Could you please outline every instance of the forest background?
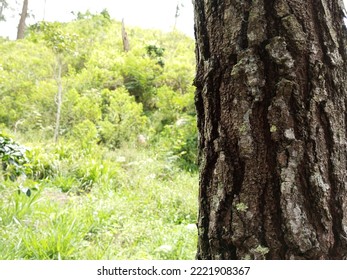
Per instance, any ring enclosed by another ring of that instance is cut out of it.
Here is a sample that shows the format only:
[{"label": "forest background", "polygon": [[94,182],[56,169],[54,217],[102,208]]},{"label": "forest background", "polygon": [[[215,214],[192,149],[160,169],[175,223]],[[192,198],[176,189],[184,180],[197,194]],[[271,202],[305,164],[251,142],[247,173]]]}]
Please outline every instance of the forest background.
[{"label": "forest background", "polygon": [[[194,101],[194,89],[192,85],[195,69],[194,40],[174,28],[169,32],[125,26],[119,21],[112,19],[107,9],[97,13],[87,12],[76,12],[72,21],[64,23],[54,22],[38,22],[27,27],[24,39],[15,41],[2,37],[0,41],[0,215],[0,259],[194,259],[196,250],[197,182],[197,134]],[[126,48],[123,39],[126,32],[130,48]]]}]

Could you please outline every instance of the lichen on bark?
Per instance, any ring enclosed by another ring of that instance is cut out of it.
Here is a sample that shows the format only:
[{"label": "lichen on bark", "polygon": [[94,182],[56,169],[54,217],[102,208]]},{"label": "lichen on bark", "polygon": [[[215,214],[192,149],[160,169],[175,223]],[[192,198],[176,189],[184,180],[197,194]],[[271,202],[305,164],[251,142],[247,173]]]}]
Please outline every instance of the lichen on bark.
[{"label": "lichen on bark", "polygon": [[345,83],[347,77],[346,32],[343,22],[340,4],[336,1],[262,0],[229,0],[223,1],[195,0],[195,24],[197,63],[196,88],[196,105],[198,116],[200,163],[200,179],[199,238],[197,259],[342,259],[347,257],[347,145],[346,141],[347,133],[347,94]]}]

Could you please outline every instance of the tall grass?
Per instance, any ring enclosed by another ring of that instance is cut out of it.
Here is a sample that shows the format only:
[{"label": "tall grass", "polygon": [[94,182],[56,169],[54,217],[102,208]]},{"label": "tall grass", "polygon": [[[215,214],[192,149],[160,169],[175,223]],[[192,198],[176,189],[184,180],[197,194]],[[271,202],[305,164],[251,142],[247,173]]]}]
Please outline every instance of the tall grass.
[{"label": "tall grass", "polygon": [[48,174],[48,176],[33,176],[22,183],[24,187],[33,189],[30,197],[18,190],[19,182],[4,181],[0,173],[0,259],[37,259],[41,260],[68,259],[194,259],[196,248],[197,175],[184,172],[171,163],[161,159],[154,152],[130,148],[113,151],[97,148],[85,153],[71,144],[65,143],[63,147],[42,146],[40,149],[48,155],[40,158],[33,167],[37,174]]}]

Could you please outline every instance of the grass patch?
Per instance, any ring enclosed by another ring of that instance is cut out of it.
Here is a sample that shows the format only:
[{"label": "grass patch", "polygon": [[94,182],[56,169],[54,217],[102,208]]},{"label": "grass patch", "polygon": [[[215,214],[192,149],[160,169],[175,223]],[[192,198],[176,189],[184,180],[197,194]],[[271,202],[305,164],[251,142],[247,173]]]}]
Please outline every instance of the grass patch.
[{"label": "grass patch", "polygon": [[173,165],[158,158],[155,154],[145,150],[129,149],[115,151],[101,150],[95,151],[87,156],[78,155],[76,151],[58,150],[60,157],[55,150],[50,157],[55,158],[54,167],[43,165],[55,172],[47,179],[26,179],[22,186],[34,189],[30,197],[22,192],[18,192],[18,181],[0,180],[0,259],[37,259],[42,260],[65,259],[128,259],[171,259],[176,260],[195,259],[197,234],[195,226],[197,213],[197,175],[182,171]]}]

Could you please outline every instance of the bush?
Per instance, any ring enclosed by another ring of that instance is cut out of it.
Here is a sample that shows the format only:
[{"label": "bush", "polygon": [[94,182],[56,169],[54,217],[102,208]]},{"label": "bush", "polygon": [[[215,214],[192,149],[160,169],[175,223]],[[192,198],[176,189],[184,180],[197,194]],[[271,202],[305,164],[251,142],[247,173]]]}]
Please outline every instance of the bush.
[{"label": "bush", "polygon": [[83,149],[91,149],[92,146],[95,145],[98,137],[98,132],[96,127],[94,123],[87,119],[80,123],[75,126],[72,130],[72,135],[75,139],[79,141],[80,144]]},{"label": "bush", "polygon": [[142,133],[146,129],[147,119],[143,114],[142,104],[135,102],[134,97],[129,95],[128,91],[124,88],[119,88],[113,91],[106,89],[102,91],[103,107],[103,120],[98,123],[101,140],[104,143],[109,147],[114,148],[119,147],[123,143],[136,140],[138,134]]},{"label": "bush", "polygon": [[174,124],[166,125],[161,133],[161,137],[159,141],[163,149],[166,153],[168,160],[177,162],[180,167],[186,170],[193,171],[197,169],[197,132],[196,121],[195,117],[185,116],[178,120]]},{"label": "bush", "polygon": [[0,159],[2,164],[2,168],[6,179],[10,178],[13,182],[19,175],[25,175],[26,171],[26,166],[28,162],[26,155],[27,148],[16,143],[9,137],[1,133],[0,134]]}]

